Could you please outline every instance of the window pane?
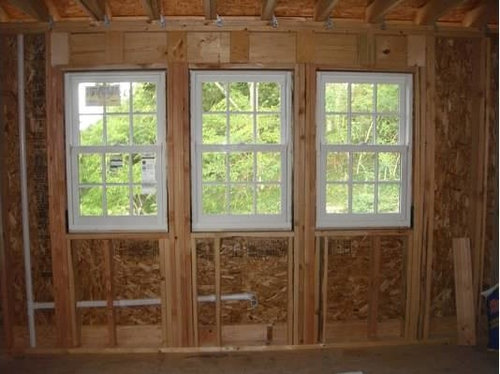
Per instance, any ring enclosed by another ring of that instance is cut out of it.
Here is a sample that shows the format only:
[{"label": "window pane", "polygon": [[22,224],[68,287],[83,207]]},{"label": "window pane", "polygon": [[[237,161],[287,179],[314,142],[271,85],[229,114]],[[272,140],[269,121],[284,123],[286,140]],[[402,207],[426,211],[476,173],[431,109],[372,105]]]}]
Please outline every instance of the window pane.
[{"label": "window pane", "polygon": [[78,156],[79,162],[79,171],[78,169],[79,177],[79,181],[81,184],[90,183],[102,183],[102,154],[81,154]]},{"label": "window pane", "polygon": [[202,208],[203,214],[226,214],[226,185],[204,185],[202,189]]},{"label": "window pane", "polygon": [[395,84],[377,84],[377,112],[399,112],[399,85]]},{"label": "window pane", "polygon": [[354,181],[371,181],[375,180],[375,153],[371,152],[357,152],[353,154],[353,167],[352,173]]},{"label": "window pane", "polygon": [[379,184],[378,189],[378,213],[400,213],[400,185],[395,183],[387,184]]},{"label": "window pane", "polygon": [[325,87],[325,108],[326,112],[340,112],[345,113],[348,111],[347,102],[348,83],[327,83]]},{"label": "window pane", "polygon": [[281,88],[279,83],[271,82],[257,82],[258,92],[258,111],[280,111],[280,104]]},{"label": "window pane", "polygon": [[253,177],[254,173],[253,169],[254,161],[254,153],[250,152],[235,152],[229,154],[230,177],[230,181],[235,182],[249,182],[253,181]]},{"label": "window pane", "polygon": [[230,213],[235,214],[254,214],[253,203],[253,186],[243,185],[230,185]]},{"label": "window pane", "polygon": [[351,112],[373,112],[374,108],[373,103],[373,84],[352,84],[351,89]]},{"label": "window pane", "polygon": [[205,144],[226,144],[227,140],[227,130],[226,115],[222,114],[203,114],[202,135],[202,142]]},{"label": "window pane", "polygon": [[107,210],[107,214],[111,216],[123,216],[130,215],[129,186],[109,186],[106,188]]},{"label": "window pane", "polygon": [[378,163],[379,161],[378,170],[379,174],[378,179],[381,181],[399,181],[401,177],[401,154],[397,152],[380,152],[378,155]]},{"label": "window pane", "polygon": [[156,99],[157,101],[156,92],[156,84],[149,82],[135,82],[132,84],[133,96],[133,112],[156,112]]},{"label": "window pane", "polygon": [[111,154],[107,153],[105,158],[106,176],[106,183],[129,183],[130,178],[129,174],[129,170],[130,158],[129,154]]},{"label": "window pane", "polygon": [[110,115],[106,117],[107,122],[106,124],[107,140],[107,144],[112,145],[125,145],[129,144],[130,127],[129,126],[129,116],[115,115]]},{"label": "window pane", "polygon": [[243,111],[251,111],[253,108],[253,99],[254,91],[252,82],[233,82],[229,84],[229,95],[230,111],[236,112]]},{"label": "window pane", "polygon": [[279,214],[281,211],[281,185],[258,185],[257,190],[257,214]]},{"label": "window pane", "polygon": [[328,144],[346,144],[347,142],[348,126],[347,115],[326,115],[325,134],[325,139]]},{"label": "window pane", "polygon": [[139,145],[156,144],[157,140],[157,128],[156,117],[153,115],[134,115],[133,120],[133,144]]},{"label": "window pane", "polygon": [[257,181],[262,182],[281,182],[281,154],[278,152],[263,152],[257,154]]},{"label": "window pane", "polygon": [[80,216],[102,216],[103,214],[102,204],[103,198],[103,191],[102,187],[92,187],[88,188],[79,188],[79,204]]},{"label": "window pane", "polygon": [[326,165],[326,181],[347,181],[349,177],[349,153],[345,152],[330,152],[327,154]]},{"label": "window pane", "polygon": [[226,181],[227,168],[226,167],[226,154],[222,152],[204,152],[202,155],[202,182],[222,182]]},{"label": "window pane", "polygon": [[352,213],[374,213],[374,184],[353,184],[352,201]]},{"label": "window pane", "polygon": [[399,144],[399,118],[396,116],[377,116],[377,144]]},{"label": "window pane", "polygon": [[253,116],[246,114],[230,114],[230,144],[253,143],[254,141],[254,135]]},{"label": "window pane", "polygon": [[348,184],[326,184],[326,213],[348,213]]},{"label": "window pane", "polygon": [[79,118],[80,145],[86,146],[99,145],[103,145],[103,115],[80,115]]},{"label": "window pane", "polygon": [[259,143],[272,144],[279,144],[281,141],[281,123],[279,114],[274,114],[272,115],[257,115],[257,134]]},{"label": "window pane", "polygon": [[366,115],[353,115],[351,122],[351,144],[373,144],[373,117]]},{"label": "window pane", "polygon": [[125,113],[130,111],[130,82],[122,82],[120,83],[107,83],[105,91],[106,113]]},{"label": "window pane", "polygon": [[146,189],[138,186],[135,186],[133,190],[133,215],[157,215],[158,213],[157,198],[156,187],[153,185]]},{"label": "window pane", "polygon": [[207,82],[202,84],[202,106],[204,112],[217,111],[227,111],[227,104],[226,100],[227,92],[227,84],[218,82]]}]

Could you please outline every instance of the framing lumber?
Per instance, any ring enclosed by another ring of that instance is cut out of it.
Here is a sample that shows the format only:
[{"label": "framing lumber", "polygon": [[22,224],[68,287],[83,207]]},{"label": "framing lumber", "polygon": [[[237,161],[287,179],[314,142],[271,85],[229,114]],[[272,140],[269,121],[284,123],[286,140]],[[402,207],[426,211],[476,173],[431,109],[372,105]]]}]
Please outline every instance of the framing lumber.
[{"label": "framing lumber", "polygon": [[217,16],[216,11],[216,0],[203,0],[204,7],[204,11],[205,19],[210,20],[214,20],[216,17]]},{"label": "framing lumber", "polygon": [[386,14],[393,8],[400,4],[404,0],[373,0],[371,4],[367,6],[365,13],[365,21],[368,23],[375,23],[382,22]]},{"label": "framing lumber", "polygon": [[314,20],[317,21],[324,21],[329,17],[331,12],[335,6],[337,4],[338,0],[320,0],[316,3],[314,11]]},{"label": "framing lumber", "polygon": [[466,13],[462,22],[463,27],[474,27],[481,28],[487,25],[489,18],[494,14],[498,14],[498,1],[494,0],[485,0],[481,2],[475,7]]},{"label": "framing lumber", "polygon": [[105,281],[106,299],[107,304],[106,307],[106,311],[108,326],[108,340],[109,346],[113,347],[117,345],[116,320],[115,316],[115,312],[113,303],[114,299],[113,274],[113,249],[110,240],[105,240],[103,244],[104,272],[105,272],[104,277]]},{"label": "framing lumber", "polygon": [[32,17],[37,20],[43,22],[50,22],[51,19],[49,11],[44,1],[38,0],[9,0],[10,3],[19,9]]},{"label": "framing lumber", "polygon": [[222,335],[221,312],[221,273],[220,250],[220,246],[221,242],[220,238],[216,237],[214,243],[214,257],[215,275],[215,279],[216,311],[216,345],[220,347],[222,344]]},{"label": "framing lumber", "polygon": [[428,2],[419,9],[415,17],[415,24],[420,25],[431,25],[435,23],[438,19],[450,9],[462,2],[464,0],[431,0]]},{"label": "framing lumber", "polygon": [[3,9],[2,4],[0,4],[0,22],[7,22],[9,21],[9,17],[6,12],[4,8]]},{"label": "framing lumber", "polygon": [[294,290],[293,286],[294,274],[294,240],[291,236],[288,239],[288,250],[287,254],[288,256],[287,261],[288,259],[287,290],[287,295],[288,299],[287,306],[287,344],[293,344],[293,325],[294,317],[293,319],[294,303]]},{"label": "framing lumber", "polygon": [[262,4],[261,17],[262,20],[271,20],[273,15],[274,15],[274,11],[277,3],[277,0],[262,0]]},{"label": "framing lumber", "polygon": [[322,269],[323,271],[322,275],[321,288],[322,293],[321,298],[322,302],[321,304],[322,308],[321,317],[322,315],[321,328],[321,339],[322,343],[326,343],[326,327],[327,323],[328,301],[328,264],[329,260],[328,255],[329,239],[330,238],[326,237],[322,240],[324,241],[323,250],[323,259],[322,257],[323,265]]},{"label": "framing lumber", "polygon": [[374,236],[372,239],[371,264],[370,289],[369,299],[368,324],[368,338],[374,338],[377,336],[378,305],[379,298],[381,254],[381,241],[380,236]]},{"label": "framing lumber", "polygon": [[193,314],[193,326],[194,344],[195,348],[199,346],[198,315],[198,304],[197,299],[198,295],[197,280],[197,267],[198,269],[197,262],[196,239],[191,237],[191,254],[192,272],[191,270],[192,278],[192,292]]},{"label": "framing lumber", "polygon": [[77,0],[77,1],[89,15],[93,20],[103,22],[107,16],[106,15],[106,0]]},{"label": "framing lumber", "polygon": [[61,18],[57,8],[54,2],[54,0],[45,0],[45,3],[48,9],[49,14],[52,20],[55,21],[60,21]]},{"label": "framing lumber", "polygon": [[66,245],[69,253],[68,258],[68,267],[69,291],[69,299],[71,318],[72,339],[72,343],[74,347],[81,345],[81,330],[78,321],[76,305],[77,305],[77,301],[75,285],[74,260],[75,251],[73,251],[72,246],[71,240],[66,239]]},{"label": "framing lumber", "polygon": [[168,328],[170,319],[169,318],[169,310],[167,305],[168,299],[167,282],[167,278],[166,265],[168,249],[168,240],[159,240],[159,255],[160,267],[161,285],[160,289],[161,295],[161,318],[162,340],[162,346],[168,346]]},{"label": "framing lumber", "polygon": [[155,20],[159,20],[161,16],[161,1],[159,0],[141,0],[144,10],[145,10],[148,17],[151,21]]}]

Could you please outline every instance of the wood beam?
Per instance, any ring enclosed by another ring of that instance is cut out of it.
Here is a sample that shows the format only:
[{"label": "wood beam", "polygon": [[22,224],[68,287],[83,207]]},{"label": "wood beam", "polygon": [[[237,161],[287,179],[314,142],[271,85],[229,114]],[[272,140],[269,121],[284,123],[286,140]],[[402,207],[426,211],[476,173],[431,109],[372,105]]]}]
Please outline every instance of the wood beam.
[{"label": "wood beam", "polygon": [[216,18],[216,0],[204,0],[204,10],[205,18],[208,20],[212,20]]},{"label": "wood beam", "polygon": [[261,19],[264,20],[271,20],[272,17],[277,3],[277,0],[263,0],[262,2]]},{"label": "wood beam", "polygon": [[367,6],[365,13],[365,21],[368,23],[377,23],[383,21],[384,16],[393,8],[402,2],[402,0],[373,0],[370,5]]},{"label": "wood beam", "polygon": [[498,7],[499,3],[495,0],[485,0],[465,14],[462,25],[466,27],[476,27],[480,28],[486,26],[490,18],[494,14],[498,14]]},{"label": "wood beam", "polygon": [[335,5],[337,4],[338,0],[318,0],[315,7],[314,12],[314,20],[317,21],[322,21],[326,20],[329,16]]},{"label": "wood beam", "polygon": [[0,22],[8,22],[9,20],[9,18],[7,14],[1,4],[0,5]]},{"label": "wood beam", "polygon": [[50,17],[51,17],[53,21],[59,21],[61,18],[56,6],[55,5],[54,0],[45,0],[45,3],[48,9]]},{"label": "wood beam", "polygon": [[417,13],[415,19],[415,24],[420,25],[431,25],[437,21],[438,19],[450,9],[464,1],[462,0],[431,0],[420,8]]},{"label": "wood beam", "polygon": [[106,7],[105,0],[76,0],[84,9],[89,15],[93,19],[97,21],[104,21],[106,14]]},{"label": "wood beam", "polygon": [[142,0],[142,5],[146,12],[149,19],[152,20],[159,20],[161,16],[160,0]]},{"label": "wood beam", "polygon": [[50,16],[49,11],[44,1],[36,0],[9,0],[9,3],[26,13],[32,17],[39,21],[46,22],[50,22]]}]

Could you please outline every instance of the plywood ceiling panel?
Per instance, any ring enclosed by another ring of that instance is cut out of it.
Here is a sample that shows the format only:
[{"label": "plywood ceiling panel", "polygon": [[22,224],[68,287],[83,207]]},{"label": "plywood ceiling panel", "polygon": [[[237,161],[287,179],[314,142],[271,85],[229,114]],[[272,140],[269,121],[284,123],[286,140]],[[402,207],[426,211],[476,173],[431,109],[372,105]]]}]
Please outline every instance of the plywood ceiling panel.
[{"label": "plywood ceiling panel", "polygon": [[221,16],[260,16],[261,12],[262,2],[259,0],[219,0],[216,5],[217,13]]},{"label": "plywood ceiling panel", "polygon": [[363,20],[365,15],[365,11],[368,1],[366,0],[339,0],[332,12],[332,17],[335,18],[354,19],[358,19]]},{"label": "plywood ceiling panel", "polygon": [[141,0],[107,0],[111,11],[111,15],[114,17],[124,17],[129,16],[134,17],[146,16],[146,13],[142,5]]},{"label": "plywood ceiling panel", "polygon": [[61,18],[75,18],[88,17],[88,15],[82,7],[74,0],[53,0],[53,2],[57,10],[57,11]]},{"label": "plywood ceiling panel", "polygon": [[203,0],[193,0],[189,1],[183,0],[163,0],[163,11],[164,15],[169,16],[204,16]]},{"label": "plywood ceiling panel", "polygon": [[294,1],[278,0],[275,10],[276,17],[312,17],[314,12],[315,0],[296,0]]}]

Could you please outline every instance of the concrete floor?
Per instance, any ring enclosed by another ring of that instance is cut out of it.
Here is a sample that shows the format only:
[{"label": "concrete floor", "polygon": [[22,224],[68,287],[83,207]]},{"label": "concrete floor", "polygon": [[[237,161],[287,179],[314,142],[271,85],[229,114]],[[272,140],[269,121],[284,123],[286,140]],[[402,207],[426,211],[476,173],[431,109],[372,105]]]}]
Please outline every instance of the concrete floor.
[{"label": "concrete floor", "polygon": [[0,357],[0,373],[5,374],[46,374],[92,374],[111,373],[122,374],[139,373],[144,374],[167,373],[201,373],[205,374],[268,373],[278,374],[283,373],[340,373],[360,371],[364,374],[411,374],[450,373],[479,374],[498,373],[499,356],[497,352],[489,352],[482,347],[460,347],[453,345],[417,345],[415,346],[379,347],[375,348],[306,350],[249,353],[239,352],[208,354],[189,354],[81,355],[26,356],[18,358]]}]

